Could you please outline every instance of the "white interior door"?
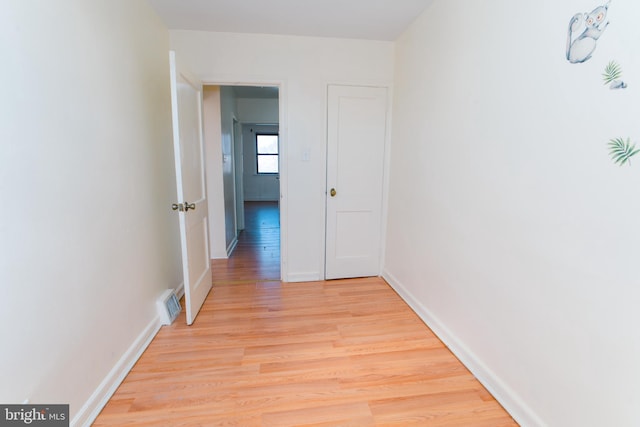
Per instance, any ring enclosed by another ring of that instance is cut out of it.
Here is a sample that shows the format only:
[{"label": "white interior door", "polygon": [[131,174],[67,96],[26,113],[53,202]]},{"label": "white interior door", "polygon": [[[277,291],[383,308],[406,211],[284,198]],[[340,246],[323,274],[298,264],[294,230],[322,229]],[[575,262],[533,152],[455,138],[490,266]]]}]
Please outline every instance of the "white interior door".
[{"label": "white interior door", "polygon": [[176,60],[175,53],[170,51],[170,64],[173,132],[178,202],[172,207],[178,211],[181,240],[186,316],[187,324],[192,324],[212,286],[208,237],[208,212],[205,185],[205,169],[202,118],[202,83],[185,70]]},{"label": "white interior door", "polygon": [[327,212],[326,239],[326,258],[325,277],[329,279],[374,276],[379,275],[382,233],[383,176],[387,118],[387,88],[339,86],[328,87],[328,141],[326,206]]}]

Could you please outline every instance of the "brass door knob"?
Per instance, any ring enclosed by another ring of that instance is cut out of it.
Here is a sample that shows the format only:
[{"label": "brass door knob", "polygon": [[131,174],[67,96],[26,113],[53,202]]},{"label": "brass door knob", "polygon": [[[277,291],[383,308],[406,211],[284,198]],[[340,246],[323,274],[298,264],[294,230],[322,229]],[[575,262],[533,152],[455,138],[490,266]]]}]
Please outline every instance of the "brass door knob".
[{"label": "brass door knob", "polygon": [[337,194],[336,190],[334,189],[336,188],[332,188],[330,191],[330,193],[331,197],[335,197]]},{"label": "brass door knob", "polygon": [[186,202],[183,204],[184,203],[175,204],[177,203],[172,204],[172,210],[177,211],[175,210],[182,212],[186,212],[191,209],[191,210],[195,210],[197,208],[196,207],[195,203],[190,203]]}]

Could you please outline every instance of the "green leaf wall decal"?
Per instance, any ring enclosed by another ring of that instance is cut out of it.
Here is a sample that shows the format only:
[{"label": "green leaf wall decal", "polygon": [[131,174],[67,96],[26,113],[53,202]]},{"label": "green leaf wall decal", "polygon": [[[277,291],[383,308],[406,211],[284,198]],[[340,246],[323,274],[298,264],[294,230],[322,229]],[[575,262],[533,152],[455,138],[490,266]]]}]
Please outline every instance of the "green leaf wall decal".
[{"label": "green leaf wall decal", "polygon": [[605,85],[609,84],[618,79],[622,76],[622,70],[619,64],[614,61],[610,61],[606,67],[604,73],[602,74]]},{"label": "green leaf wall decal", "polygon": [[640,150],[636,148],[635,144],[631,144],[630,137],[626,141],[621,138],[610,139],[610,141],[608,144],[611,157],[615,164],[623,165],[626,163],[630,163],[630,158],[639,152]]}]

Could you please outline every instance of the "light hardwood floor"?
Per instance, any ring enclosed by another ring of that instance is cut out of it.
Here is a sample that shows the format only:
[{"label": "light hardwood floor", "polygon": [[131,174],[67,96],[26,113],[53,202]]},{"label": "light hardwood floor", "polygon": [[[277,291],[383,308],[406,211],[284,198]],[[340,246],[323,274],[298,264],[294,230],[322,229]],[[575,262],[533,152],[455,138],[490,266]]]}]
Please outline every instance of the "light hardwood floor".
[{"label": "light hardwood floor", "polygon": [[[228,261],[213,261],[214,287],[194,325],[187,327],[183,315],[171,326],[163,327],[96,421],[95,426],[442,426],[506,427],[518,425],[382,279],[374,278],[307,283],[282,283],[273,277],[279,277],[279,234],[273,217],[263,212],[262,219],[248,221],[234,256]],[[267,204],[251,206],[259,210],[273,208]],[[256,230],[263,226],[264,235]]]}]

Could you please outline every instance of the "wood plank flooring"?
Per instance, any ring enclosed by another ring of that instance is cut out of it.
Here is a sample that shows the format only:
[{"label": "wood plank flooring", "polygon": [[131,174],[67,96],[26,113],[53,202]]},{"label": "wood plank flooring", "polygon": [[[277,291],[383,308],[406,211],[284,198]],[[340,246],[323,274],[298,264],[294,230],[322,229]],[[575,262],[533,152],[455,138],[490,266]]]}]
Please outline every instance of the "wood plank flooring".
[{"label": "wood plank flooring", "polygon": [[193,326],[186,326],[183,314],[172,326],[164,326],[97,419],[94,426],[427,426],[504,427],[518,425],[382,279],[376,278],[307,283],[282,283],[272,278],[279,277],[279,270],[268,259],[278,259],[273,247],[275,224],[265,219],[255,223],[266,225],[266,238],[243,232],[246,239],[228,262],[214,262],[214,287]]},{"label": "wood plank flooring", "polygon": [[281,276],[280,269],[280,235],[279,210],[277,202],[245,202],[245,229],[240,233],[237,246],[229,260],[212,260],[212,271],[214,285],[232,282],[236,283],[244,281],[254,282],[259,281],[270,281],[279,280]]}]

